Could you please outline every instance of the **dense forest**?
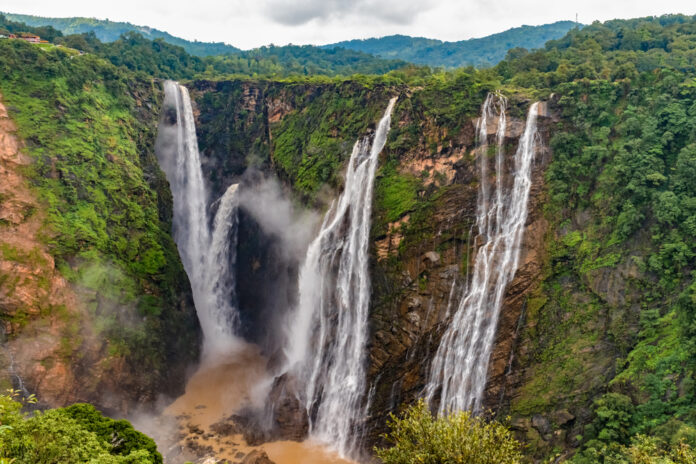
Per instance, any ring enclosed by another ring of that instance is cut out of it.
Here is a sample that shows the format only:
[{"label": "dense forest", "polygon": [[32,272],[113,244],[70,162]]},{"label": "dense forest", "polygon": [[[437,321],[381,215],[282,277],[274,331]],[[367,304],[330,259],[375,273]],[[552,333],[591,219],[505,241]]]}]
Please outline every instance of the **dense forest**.
[{"label": "dense forest", "polygon": [[519,47],[530,49],[542,48],[547,41],[560,38],[571,29],[581,25],[570,21],[559,21],[554,23],[538,26],[522,26],[481,38],[476,38],[453,42],[447,42],[431,39],[398,35],[384,37],[340,42],[324,46],[324,48],[343,48],[360,51],[387,59],[397,59],[416,64],[437,67],[454,68],[467,66],[484,67],[493,66],[502,60],[509,49]]},{"label": "dense forest", "polygon": [[112,42],[118,40],[121,36],[130,32],[135,32],[150,40],[161,39],[167,43],[182,47],[188,53],[195,56],[201,56],[221,55],[239,52],[238,48],[221,42],[213,43],[190,41],[173,36],[169,33],[145,26],[137,26],[129,23],[78,17],[62,18],[47,18],[38,16],[4,13],[8,19],[34,27],[50,26],[66,35],[78,35],[92,32],[101,42]]},{"label": "dense forest", "polygon": [[[263,148],[264,159],[302,202],[315,205],[326,187],[340,190],[347,146],[342,141],[366,130],[388,94],[410,95],[397,104],[394,116],[403,122],[390,133],[376,183],[374,236],[383,236],[393,223],[409,216],[396,256],[383,265],[401,273],[398,262],[411,247],[436,235],[430,224],[445,195],[461,187],[429,172],[407,173],[400,170],[401,155],[425,137],[428,153],[453,142],[477,114],[487,92],[500,91],[521,107],[533,100],[550,101],[558,115],[550,131],[551,160],[545,173],[543,215],[549,224],[544,241],[542,278],[525,299],[525,322],[520,341],[527,349],[515,361],[525,374],[518,394],[497,412],[497,418],[517,432],[523,456],[507,429],[492,421],[492,429],[511,450],[511,462],[632,463],[691,463],[696,442],[696,54],[696,16],[670,15],[592,24],[578,29],[571,23],[555,23],[568,33],[536,50],[524,49],[518,37],[498,37],[505,45],[465,62],[488,68],[435,69],[408,65],[407,61],[449,68],[464,62],[461,56],[443,59],[444,44],[393,37],[388,42],[351,44],[363,51],[308,47],[268,47],[232,55],[208,56],[129,30],[115,39],[89,32],[67,35],[46,26],[31,27],[0,17],[0,29],[33,32],[62,47],[34,45],[17,40],[0,40],[0,93],[34,162],[24,173],[46,210],[45,225],[50,232],[41,237],[61,275],[93,296],[90,311],[110,355],[146,372],[141,384],[167,383],[162,368],[172,354],[183,358],[197,340],[184,329],[192,323],[180,289],[187,286],[170,232],[170,198],[151,154],[160,94],[158,79],[179,79],[203,90],[216,82],[230,94],[204,94],[198,102],[202,111],[232,107],[224,95],[240,98],[245,87],[254,84],[276,98],[285,91],[310,90],[292,101],[295,107],[268,129],[248,109],[210,121],[200,137],[202,146],[211,145],[230,125],[271,139]],[[0,462],[162,462],[151,441],[122,422],[109,420],[85,404],[25,416],[15,396],[0,396]],[[468,416],[438,422],[418,406],[393,423],[393,450],[379,448],[378,455],[387,463],[430,462],[405,442],[427,432],[427,443],[447,444],[459,426],[476,431],[487,425]],[[62,345],[66,357],[76,351],[80,327],[63,308],[47,307],[41,310],[67,319]],[[108,308],[134,306],[140,325],[126,323]],[[37,315],[21,310],[1,317],[22,326]],[[5,260],[37,260],[5,245],[0,250]],[[572,411],[573,420],[540,421]],[[57,445],[80,439],[84,446],[68,449]],[[413,54],[386,54],[405,45]],[[224,153],[250,148],[228,145]],[[114,432],[128,438],[114,445]],[[377,59],[364,51],[399,60]],[[0,287],[13,277],[0,275]],[[533,42],[547,38],[540,29]]]},{"label": "dense forest", "polygon": [[549,40],[560,38],[569,30],[579,25],[568,20],[539,26],[523,26],[481,38],[452,42],[405,36],[394,36],[372,39],[347,41],[321,46],[272,45],[244,51],[226,44],[214,43],[191,42],[151,28],[119,22],[89,18],[50,18],[6,13],[7,19],[36,27],[51,27],[65,35],[93,35],[103,43],[115,42],[125,36],[132,37],[134,32],[149,40],[161,39],[165,43],[182,47],[188,54],[199,57],[224,55],[224,58],[214,59],[213,67],[217,72],[247,74],[280,75],[291,73],[307,75],[322,74],[338,75],[363,74],[381,74],[401,66],[406,62],[427,66],[450,68],[469,66],[484,67],[495,65],[502,60],[509,49],[516,47],[531,49],[541,48]]}]

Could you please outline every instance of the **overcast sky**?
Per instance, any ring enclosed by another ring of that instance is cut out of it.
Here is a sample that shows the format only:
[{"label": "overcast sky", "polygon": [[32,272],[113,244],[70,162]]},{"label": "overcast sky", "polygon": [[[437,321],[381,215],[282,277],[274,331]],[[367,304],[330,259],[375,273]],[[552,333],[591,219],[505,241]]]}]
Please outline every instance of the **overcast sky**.
[{"label": "overcast sky", "polygon": [[404,34],[452,41],[487,35],[521,25],[539,25],[559,20],[574,19],[577,12],[580,22],[672,13],[696,14],[696,0],[543,0],[225,0],[87,0],[0,0],[0,11],[48,16],[83,16],[122,21],[154,27],[187,39],[206,41],[223,41],[244,49],[269,44],[324,44],[355,38],[378,37],[393,34]]}]

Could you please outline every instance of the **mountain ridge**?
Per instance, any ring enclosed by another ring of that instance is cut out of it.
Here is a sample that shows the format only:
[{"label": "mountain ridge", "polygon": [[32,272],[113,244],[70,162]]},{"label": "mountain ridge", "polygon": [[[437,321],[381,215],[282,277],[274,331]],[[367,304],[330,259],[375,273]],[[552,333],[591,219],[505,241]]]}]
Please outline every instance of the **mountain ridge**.
[{"label": "mountain ridge", "polygon": [[93,32],[103,42],[114,42],[123,34],[132,31],[137,32],[151,40],[159,38],[170,44],[183,47],[187,52],[197,56],[204,56],[221,55],[241,52],[241,49],[222,42],[200,42],[196,40],[192,41],[177,37],[167,32],[152,27],[135,25],[129,22],[111,21],[107,19],[101,19],[82,17],[72,17],[58,18],[9,13],[3,13],[9,20],[23,22],[30,26],[39,26],[50,25],[67,35]]},{"label": "mountain ridge", "polygon": [[323,50],[342,49],[364,53],[387,60],[396,60],[436,67],[454,68],[472,65],[478,67],[493,66],[503,59],[509,49],[520,47],[530,49],[541,48],[548,40],[559,39],[578,24],[571,21],[559,21],[538,26],[525,25],[482,37],[450,42],[435,39],[397,34],[378,38],[356,39],[324,45],[297,46],[292,44],[281,46],[268,45],[248,50],[244,50],[222,42],[203,42],[187,40],[148,26],[141,26],[130,23],[83,17],[70,17],[60,18],[8,13],[3,13],[8,19],[25,23],[30,26],[52,26],[66,35],[94,32],[97,38],[103,42],[114,42],[127,32],[136,32],[151,40],[159,38],[170,44],[183,47],[190,54],[201,57],[220,55],[246,55],[258,52],[262,54],[270,48],[277,50],[292,50],[310,47]]},{"label": "mountain ridge", "polygon": [[557,39],[565,35],[569,30],[582,25],[572,21],[558,21],[553,23],[536,26],[524,25],[486,36],[458,41],[448,41],[397,34],[376,38],[349,40],[326,45],[321,48],[344,48],[369,53],[382,58],[399,59],[417,64],[450,68],[472,65],[478,67],[495,65],[504,58],[509,49],[520,47],[530,49],[542,48],[547,41]]}]

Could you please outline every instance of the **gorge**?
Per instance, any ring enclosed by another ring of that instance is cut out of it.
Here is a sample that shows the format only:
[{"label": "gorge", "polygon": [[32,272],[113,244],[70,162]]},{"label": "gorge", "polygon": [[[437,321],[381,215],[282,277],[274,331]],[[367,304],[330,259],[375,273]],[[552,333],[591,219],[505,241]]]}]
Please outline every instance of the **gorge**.
[{"label": "gorge", "polygon": [[[14,391],[0,398],[2,425],[14,420],[0,435],[1,452],[37,445],[21,439],[24,428],[55,417],[72,427],[91,402],[112,428],[124,417],[158,442],[135,435],[142,449],[120,449],[104,437],[100,453],[143,462],[346,463],[378,461],[378,451],[393,446],[390,420],[425,398],[434,421],[452,411],[473,411],[481,424],[499,424],[521,444],[522,462],[628,463],[640,449],[675,464],[696,445],[694,314],[696,88],[693,69],[696,20],[674,15],[592,24],[534,51],[511,50],[506,59],[490,69],[436,70],[414,67],[375,76],[220,75],[213,68],[172,81],[161,70],[118,66],[95,50],[81,54],[68,47],[40,47],[17,40],[0,41],[0,254],[1,385]],[[133,49],[156,64],[170,45],[132,40]],[[26,406],[24,423],[8,414],[18,401]],[[169,53],[169,65],[186,56]]]},{"label": "gorge", "polygon": [[[298,296],[288,298],[288,309],[274,308],[282,324],[266,327],[272,338],[286,340],[281,346],[252,340],[271,361],[265,374],[256,374],[255,388],[240,394],[246,399],[228,411],[228,421],[252,428],[252,443],[282,438],[308,439],[324,443],[344,457],[363,459],[369,446],[369,425],[364,421],[378,386],[368,385],[367,372],[373,361],[368,359],[370,282],[369,274],[372,192],[380,154],[386,143],[397,96],[392,98],[372,137],[359,136],[348,158],[343,192],[330,204],[318,232],[307,248],[303,259],[287,261],[286,267],[295,268],[296,282],[290,284]],[[517,269],[531,184],[532,166],[537,149],[537,103],[530,106],[526,127],[514,120],[515,136],[506,131],[506,98],[489,94],[485,99],[476,127],[471,153],[479,167],[477,223],[480,238],[472,238],[479,250],[472,253],[472,280],[456,271],[441,283],[450,290],[446,307],[429,308],[435,318],[447,325],[431,368],[423,369],[424,394],[440,412],[480,407],[496,325],[506,287]],[[204,192],[200,171],[206,167],[206,146],[200,159],[192,121],[193,113],[185,88],[166,82],[165,113],[169,99],[176,101],[176,135],[175,164],[168,160],[161,142],[158,155],[174,192],[175,223],[188,225],[174,232],[184,257],[190,254],[189,232],[201,223],[205,232],[197,243],[210,243],[208,228],[212,227],[217,236],[218,218],[230,213],[226,201],[230,191],[236,192],[238,185],[249,189],[273,172],[248,174],[249,167],[214,188],[224,193],[214,222],[200,219],[200,212],[215,206]],[[236,300],[235,275],[249,275],[264,265],[236,262],[236,236],[225,229],[227,248],[203,246],[214,258],[213,262],[204,256],[197,260],[205,265],[202,281],[191,271],[195,300],[213,303],[197,306],[204,334],[214,333],[213,339],[220,340],[225,332],[236,328],[239,335],[245,331],[236,324],[245,320],[244,311],[234,317],[218,318],[214,323],[223,326],[210,333],[209,313],[229,312],[230,302]],[[218,359],[205,361],[198,373],[220,369],[249,369],[238,366],[237,355],[246,360],[246,350],[234,352],[218,352]],[[252,227],[272,241],[274,232],[255,223],[260,216],[257,204],[242,205],[241,228]],[[246,106],[268,105],[257,89],[245,88],[239,104]],[[450,373],[463,363],[444,360],[469,349],[469,371]],[[488,152],[489,126],[494,127],[494,176],[488,175]],[[515,157],[506,157],[506,137],[520,137]],[[191,174],[175,177],[168,165],[191,170]],[[226,277],[227,281],[206,287],[214,276]],[[490,124],[494,104],[498,109],[497,124]],[[291,103],[275,101],[273,105],[288,109]],[[160,139],[167,136],[167,126],[160,126]],[[230,273],[216,263],[238,268]],[[474,333],[457,334],[468,327],[474,327]],[[461,296],[452,295],[459,286],[465,290]],[[288,401],[293,412],[286,418]],[[488,185],[490,176],[495,178],[493,188]],[[216,292],[228,287],[227,296]],[[252,287],[264,284],[248,280]],[[475,323],[461,322],[473,316]]]}]

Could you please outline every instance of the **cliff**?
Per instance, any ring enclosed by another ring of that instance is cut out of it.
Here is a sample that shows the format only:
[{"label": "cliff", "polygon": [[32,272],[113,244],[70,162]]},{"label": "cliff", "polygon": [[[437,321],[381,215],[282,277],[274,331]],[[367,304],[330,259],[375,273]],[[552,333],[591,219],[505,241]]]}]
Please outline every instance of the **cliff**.
[{"label": "cliff", "polygon": [[118,71],[114,67],[89,56],[71,56],[69,52],[57,50],[47,52],[23,43],[2,43],[3,55],[7,59],[0,78],[0,90],[4,104],[2,114],[2,182],[0,234],[0,315],[3,331],[2,361],[8,368],[4,383],[37,395],[42,404],[57,406],[88,400],[108,411],[124,414],[137,404],[153,404],[160,394],[177,395],[182,391],[187,366],[196,361],[200,337],[189,285],[171,236],[171,194],[153,153],[161,96],[158,84]]},{"label": "cliff", "polygon": [[[448,321],[448,312],[458,303],[469,265],[475,255],[472,228],[475,222],[478,175],[474,151],[476,118],[486,91],[472,92],[472,82],[460,82],[441,90],[378,87],[372,88],[352,81],[334,85],[288,84],[247,81],[217,82],[194,81],[201,151],[216,198],[232,182],[258,182],[263,176],[276,175],[282,179],[286,194],[320,207],[340,189],[340,167],[358,136],[368,132],[388,94],[400,94],[377,176],[372,232],[371,271],[373,291],[371,303],[368,381],[373,390],[370,413],[365,425],[369,443],[376,443],[390,412],[397,412],[402,404],[412,403],[422,392],[432,356]],[[499,410],[503,405],[510,361],[518,340],[518,323],[529,294],[540,282],[548,224],[542,209],[546,192],[543,174],[551,159],[549,143],[551,127],[559,119],[554,101],[543,107],[541,117],[541,147],[535,158],[531,198],[520,269],[507,294],[491,368],[486,405]],[[237,273],[240,308],[248,333],[267,332],[258,340],[273,359],[278,346],[270,340],[277,325],[268,321],[282,321],[283,309],[293,305],[299,256],[284,260],[275,237],[266,236],[250,214],[242,213]],[[529,99],[514,96],[505,143],[509,163],[523,129]],[[331,162],[318,180],[298,166]],[[268,302],[269,294],[285,296],[285,300]],[[284,139],[292,129],[293,145],[288,148]],[[291,408],[283,413],[302,421]],[[293,164],[284,164],[286,155],[298,160]],[[317,197],[318,186],[331,187]],[[279,418],[285,430],[290,417]],[[455,108],[444,103],[452,99],[458,100]],[[496,127],[491,127],[489,136],[494,140]]]},{"label": "cliff", "polygon": [[[675,231],[665,244],[656,238],[670,236],[656,231],[665,226],[641,197],[667,201],[671,194],[659,193],[680,175],[666,166],[675,166],[677,156],[653,173],[609,141],[611,137],[625,141],[639,124],[663,124],[645,115],[638,119],[623,106],[628,94],[645,114],[652,88],[628,89],[624,82],[577,82],[563,86],[564,93],[547,94],[540,115],[540,149],[536,156],[520,266],[506,293],[488,373],[484,407],[502,419],[509,417],[518,436],[530,446],[530,459],[542,459],[557,451],[568,457],[599,435],[604,425],[596,410],[619,396],[664,426],[660,433],[688,430],[688,421],[666,422],[688,396],[689,369],[669,337],[685,337],[677,322],[687,313],[688,265],[673,254],[682,249]],[[477,247],[473,235],[478,181],[474,152],[476,119],[486,93],[496,88],[479,74],[460,73],[443,84],[406,87],[353,81],[329,83],[252,81],[194,82],[201,131],[199,138],[211,181],[218,189],[235,180],[255,184],[262,178],[278,176],[285,195],[306,206],[322,211],[341,188],[341,170],[357,135],[369,133],[389,95],[399,95],[390,132],[377,175],[372,230],[371,264],[372,298],[370,314],[369,373],[371,408],[364,427],[368,446],[378,441],[389,413],[398,411],[422,393],[430,362],[461,292]],[[240,293],[242,315],[247,328],[275,360],[279,341],[274,336],[296,292],[294,282],[301,256],[280,254],[278,238],[247,218],[240,225]],[[514,89],[510,91],[509,125],[505,136],[506,154],[514,153],[531,97]],[[284,403],[283,430],[293,418],[303,423],[289,403]],[[684,159],[689,151],[684,139],[669,150]],[[665,383],[651,384],[640,377],[643,368]],[[645,312],[657,294],[665,297],[652,314]],[[672,393],[664,411],[651,406]],[[267,301],[280,287],[281,300]],[[640,200],[643,213],[630,210]],[[654,430],[645,424],[630,430]],[[638,226],[643,220],[652,231]],[[671,378],[670,368],[681,374]]]}]

